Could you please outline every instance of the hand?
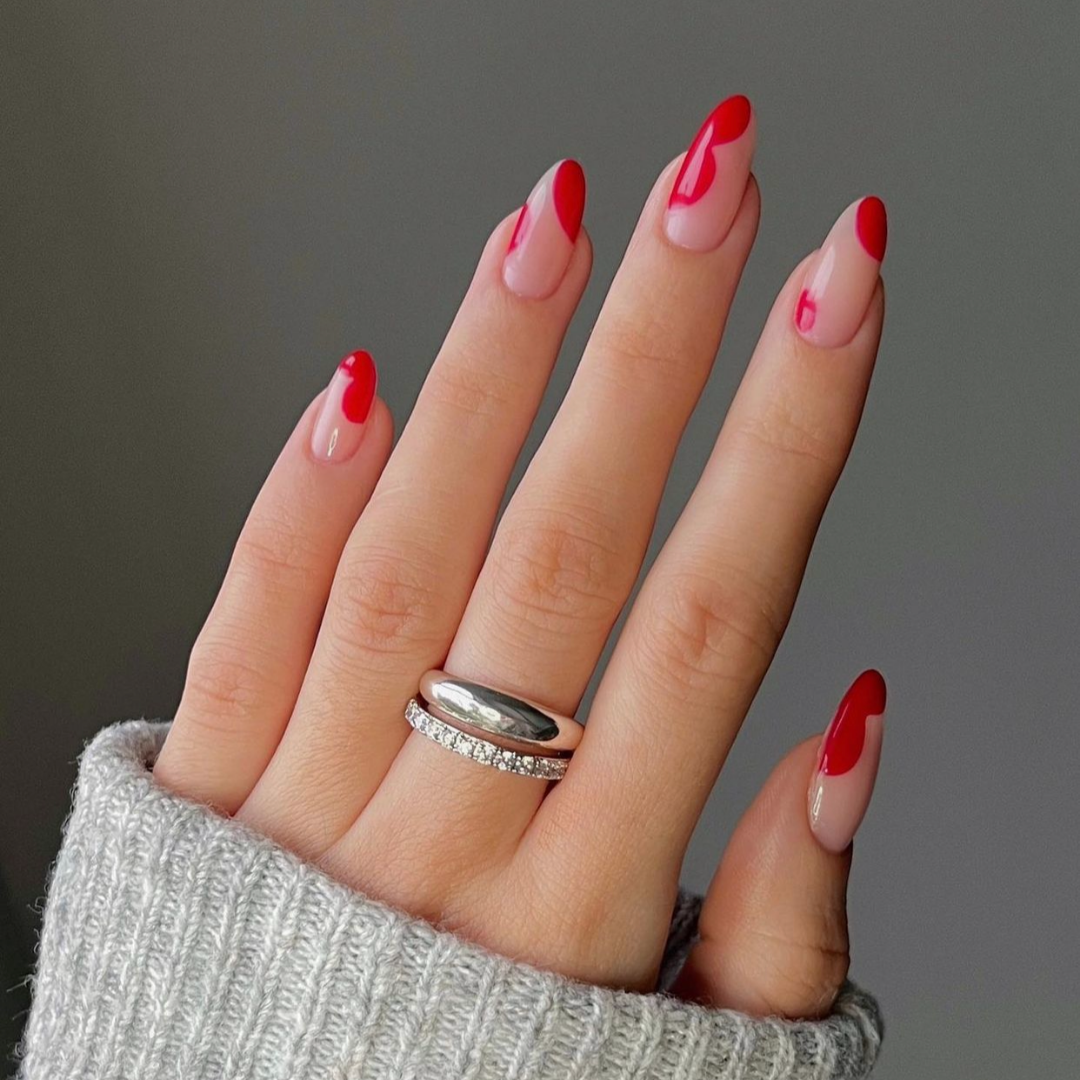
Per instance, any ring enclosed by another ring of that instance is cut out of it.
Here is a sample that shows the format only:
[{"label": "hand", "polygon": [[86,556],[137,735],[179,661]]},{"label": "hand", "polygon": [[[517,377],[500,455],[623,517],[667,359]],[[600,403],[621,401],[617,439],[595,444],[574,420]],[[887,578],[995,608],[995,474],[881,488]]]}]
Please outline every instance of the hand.
[{"label": "hand", "polygon": [[[522,211],[498,224],[397,447],[368,354],[349,356],[300,420],[251,511],[217,600],[192,652],[183,699],[154,773],[161,784],[237,817],[360,891],[510,956],[589,982],[642,990],[655,986],[686,845],[788,621],[816,529],[854,438],[874,362],[883,316],[884,207],[874,198],[852,205],[782,288],[698,487],[644,582],[598,690],[582,743],[560,784],[507,774],[451,753],[408,727],[402,713],[426,669],[440,668],[573,715],[639,573],[673,456],[709,372],[758,223],[759,192],[749,169],[756,128],[748,101],[732,97],[714,111],[687,154],[663,170],[647,202],[566,399],[491,538],[503,494],[591,268],[591,246],[580,226],[586,189],[580,167],[566,160],[543,176]],[[845,897],[851,838],[869,798],[880,741],[885,686],[873,672],[858,680],[819,754],[817,737],[799,745],[781,762],[736,831],[705,902],[699,943],[676,991],[716,1005],[793,1016],[826,1013],[848,969]]]}]

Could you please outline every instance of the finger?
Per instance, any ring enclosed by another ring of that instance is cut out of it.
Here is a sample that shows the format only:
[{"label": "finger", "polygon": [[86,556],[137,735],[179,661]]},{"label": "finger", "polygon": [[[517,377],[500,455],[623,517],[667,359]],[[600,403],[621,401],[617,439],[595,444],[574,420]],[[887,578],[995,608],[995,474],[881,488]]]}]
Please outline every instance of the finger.
[{"label": "finger", "polygon": [[[696,148],[663,171],[648,200],[564,402],[501,521],[447,661],[450,669],[541,701],[562,712],[573,712],[591,676],[602,647],[637,577],[674,454],[715,359],[730,306],[756,233],[760,201],[749,171],[755,133],[749,103],[741,96],[721,103],[702,131],[711,134],[733,104],[738,117],[719,124],[727,136],[711,186],[694,205],[678,202],[688,165],[697,164]],[[670,228],[683,240],[714,241],[705,252],[675,246],[667,232]]]},{"label": "finger", "polygon": [[342,361],[326,392],[309,406],[286,444],[256,500],[238,540],[221,590],[193,649],[181,702],[154,771],[159,782],[186,796],[233,813],[251,791],[278,744],[301,687],[337,562],[348,536],[368,500],[389,454],[394,429],[387,407],[375,396],[377,375],[369,353],[353,353]]},{"label": "finger", "polygon": [[[272,763],[240,813],[243,819],[307,856],[319,855],[350,826],[377,786],[408,733],[402,710],[424,670],[441,664],[476,577],[511,470],[536,413],[567,326],[587,280],[592,254],[585,233],[578,233],[584,201],[584,182],[577,164],[564,161],[547,173],[529,199],[530,224],[519,230],[511,218],[498,225],[483,254],[470,287],[370,505],[343,553],[309,670],[293,716]],[[512,283],[549,295],[525,298],[509,288],[507,259],[519,270]],[[561,245],[549,227],[555,217]],[[525,265],[534,272],[526,284]]]},{"label": "finger", "polygon": [[[501,521],[445,664],[448,671],[540,702],[560,713],[574,712],[611,629],[639,573],[672,458],[716,356],[727,314],[756,231],[760,198],[749,171],[755,131],[749,102],[740,96],[724,102],[713,113],[687,155],[664,170],[651,193],[564,402]],[[445,844],[446,835],[488,852],[514,845],[543,794],[545,782],[504,775],[450,755],[421,737],[410,739],[361,826],[376,844],[372,813],[397,829],[407,820],[414,840],[429,828],[433,845]],[[440,775],[441,784],[417,786],[416,776]],[[447,828],[446,815],[460,811],[459,829]],[[439,813],[433,816],[429,803],[438,800]]]},{"label": "finger", "polygon": [[[645,582],[597,694],[586,734],[569,774],[541,811],[537,826],[549,811],[563,821],[589,820],[590,839],[581,852],[607,850],[628,828],[635,836],[640,856],[676,874],[688,838],[774,653],[791,612],[816,530],[854,439],[876,354],[884,310],[877,261],[858,242],[854,207],[842,215],[822,250],[797,269],[778,298],[698,487]],[[833,267],[833,281],[815,287],[820,318],[861,305],[859,324],[846,344],[826,349],[803,338],[794,322],[805,277],[824,261]]]},{"label": "finger", "polygon": [[801,743],[778,766],[737,827],[703,905],[699,926],[700,940],[691,953],[674,990],[680,996],[717,1007],[791,1018],[823,1016],[829,1012],[846,976],[850,959],[845,906],[852,839],[870,800],[879,762],[885,705],[885,685],[879,673],[870,670],[859,677],[847,693],[825,735]]}]

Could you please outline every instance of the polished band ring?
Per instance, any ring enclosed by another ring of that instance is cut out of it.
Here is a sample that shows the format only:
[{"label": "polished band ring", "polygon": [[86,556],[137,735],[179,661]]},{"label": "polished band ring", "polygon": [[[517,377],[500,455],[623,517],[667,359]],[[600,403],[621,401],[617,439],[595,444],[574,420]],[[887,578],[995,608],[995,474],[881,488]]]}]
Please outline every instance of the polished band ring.
[{"label": "polished band ring", "polygon": [[552,781],[561,780],[566,773],[570,760],[569,756],[555,757],[521,753],[475,736],[448,723],[427,710],[414,697],[406,707],[405,718],[414,729],[439,745],[462,756],[508,773]]},{"label": "polished band ring", "polygon": [[486,739],[494,739],[499,745],[522,748],[530,753],[546,756],[557,756],[571,754],[580,743],[584,730],[581,724],[570,718],[553,713],[535,703],[477,683],[452,676],[441,670],[430,670],[420,680],[420,695],[430,712],[453,725]]}]

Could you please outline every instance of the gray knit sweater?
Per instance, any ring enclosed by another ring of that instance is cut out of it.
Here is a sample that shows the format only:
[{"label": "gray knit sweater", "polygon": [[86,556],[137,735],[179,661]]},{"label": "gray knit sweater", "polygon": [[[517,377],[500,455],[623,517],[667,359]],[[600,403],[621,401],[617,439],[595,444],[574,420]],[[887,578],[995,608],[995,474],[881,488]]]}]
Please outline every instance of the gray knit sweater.
[{"label": "gray knit sweater", "polygon": [[[358,895],[249,830],[158,789],[149,771],[167,727],[135,721],[105,730],[83,755],[73,811],[51,884],[20,1074],[25,1080],[137,1080],[228,1078],[255,1080],[698,1080],[826,1080],[867,1076],[880,1044],[881,1022],[872,998],[847,986],[830,1017],[817,1023],[762,1020],[690,1005],[660,993],[642,996],[583,985],[505,959]],[[693,939],[696,905],[684,899],[674,917],[666,980]]]}]

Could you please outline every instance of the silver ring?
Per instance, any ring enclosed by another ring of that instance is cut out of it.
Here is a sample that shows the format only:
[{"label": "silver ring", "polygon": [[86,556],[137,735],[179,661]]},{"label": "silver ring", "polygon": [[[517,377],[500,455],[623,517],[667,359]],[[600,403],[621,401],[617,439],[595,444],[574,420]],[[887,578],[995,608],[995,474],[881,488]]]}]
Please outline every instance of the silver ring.
[{"label": "silver ring", "polygon": [[421,697],[432,714],[456,727],[479,734],[481,738],[494,739],[498,745],[519,746],[530,752],[543,756],[558,756],[572,753],[580,743],[584,729],[575,720],[549,711],[535,703],[475,682],[454,677],[441,670],[430,670],[421,678],[419,688]]},{"label": "silver ring", "polygon": [[551,781],[561,780],[566,773],[570,760],[569,756],[555,757],[521,753],[469,734],[425,710],[415,698],[410,700],[405,711],[405,718],[414,729],[439,745],[464,757],[509,773]]}]

